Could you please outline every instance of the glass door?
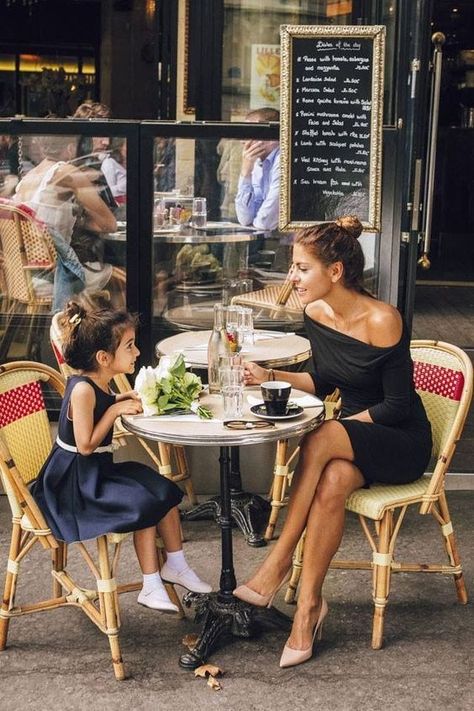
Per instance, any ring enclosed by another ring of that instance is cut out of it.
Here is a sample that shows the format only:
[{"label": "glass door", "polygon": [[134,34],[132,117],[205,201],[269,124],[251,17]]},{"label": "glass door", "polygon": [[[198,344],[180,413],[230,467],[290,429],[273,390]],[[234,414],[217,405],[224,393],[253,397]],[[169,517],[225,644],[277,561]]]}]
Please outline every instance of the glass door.
[{"label": "glass door", "polygon": [[439,104],[433,116],[431,134],[434,138],[430,171],[432,180],[425,204],[426,209],[432,206],[431,214],[425,215],[425,223],[429,217],[425,238],[429,238],[428,257],[420,259],[416,271],[416,285],[414,299],[414,336],[425,338],[438,338],[474,350],[474,98],[474,7],[472,2],[464,1],[454,3],[443,0],[434,0],[431,34],[438,42]]}]

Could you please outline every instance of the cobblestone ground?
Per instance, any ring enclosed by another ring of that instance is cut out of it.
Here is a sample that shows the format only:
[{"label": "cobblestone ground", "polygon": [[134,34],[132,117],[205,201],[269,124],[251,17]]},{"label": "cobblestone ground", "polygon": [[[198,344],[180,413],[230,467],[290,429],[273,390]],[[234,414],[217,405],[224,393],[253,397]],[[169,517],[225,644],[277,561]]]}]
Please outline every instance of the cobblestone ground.
[{"label": "cobblestone ground", "polygon": [[[474,709],[474,658],[472,651],[474,620],[471,606],[458,606],[451,579],[433,575],[395,574],[386,622],[385,648],[375,652],[370,647],[371,615],[370,574],[363,572],[331,571],[324,590],[330,606],[324,638],[313,660],[298,668],[279,670],[278,660],[286,635],[281,631],[267,632],[252,640],[237,640],[215,652],[210,660],[225,669],[221,691],[213,692],[203,680],[179,668],[177,658],[184,650],[181,638],[198,630],[189,611],[184,622],[136,605],[136,592],[122,596],[121,644],[128,677],[123,683],[114,681],[107,641],[79,610],[60,609],[11,621],[8,647],[0,656],[0,708],[4,711],[38,711],[161,710],[226,708],[230,711],[252,710],[315,709],[319,711],[354,709],[368,711],[385,708],[392,711],[463,710]],[[185,523],[187,555],[198,571],[217,587],[220,557],[219,532],[214,522]],[[473,594],[473,521],[474,491],[452,491],[449,498],[466,573],[467,584]],[[399,559],[405,559],[417,549],[426,552],[425,560],[443,560],[440,535],[433,522],[411,513],[399,542]],[[31,553],[31,561],[22,566],[23,581],[18,590],[18,602],[40,594],[46,569],[41,549],[37,546]],[[235,565],[238,579],[242,581],[265,555],[265,549],[250,549],[235,531]],[[368,551],[355,520],[349,520],[341,552],[360,557]],[[9,515],[6,497],[0,497],[0,566],[4,571],[8,550]],[[121,568],[123,579],[136,579],[139,574],[130,543],[126,543]],[[281,593],[276,601],[279,609],[293,615],[294,608],[285,604]]]}]

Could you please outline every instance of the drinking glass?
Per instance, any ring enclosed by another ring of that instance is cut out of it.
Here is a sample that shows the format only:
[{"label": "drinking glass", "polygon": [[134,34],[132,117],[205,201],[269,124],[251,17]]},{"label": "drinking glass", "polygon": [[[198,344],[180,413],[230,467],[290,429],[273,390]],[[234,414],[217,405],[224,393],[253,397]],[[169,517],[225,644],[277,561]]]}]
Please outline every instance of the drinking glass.
[{"label": "drinking glass", "polygon": [[167,213],[166,204],[163,199],[156,199],[154,202],[154,229],[159,229],[166,225],[167,218]]},{"label": "drinking glass", "polygon": [[238,324],[237,328],[239,336],[239,341],[242,348],[244,345],[253,346],[254,344],[254,335],[253,312],[251,308],[245,307],[240,307],[238,315]]},{"label": "drinking glass", "polygon": [[170,225],[179,225],[181,222],[181,215],[183,208],[180,206],[174,206],[169,208],[169,217]]},{"label": "drinking glass", "polygon": [[243,399],[243,388],[238,385],[225,385],[222,389],[223,406],[225,418],[230,418],[239,417],[242,415]]},{"label": "drinking glass", "polygon": [[225,386],[238,386],[243,389],[244,383],[244,366],[225,362],[220,358],[219,365],[219,383],[222,391]]},{"label": "drinking glass", "polygon": [[207,211],[206,198],[198,197],[193,199],[192,214],[192,225],[195,227],[205,227],[207,220]]},{"label": "drinking glass", "polygon": [[223,302],[226,307],[231,303],[233,297],[253,290],[253,283],[252,279],[236,277],[237,278],[229,278],[224,280],[223,285]]}]

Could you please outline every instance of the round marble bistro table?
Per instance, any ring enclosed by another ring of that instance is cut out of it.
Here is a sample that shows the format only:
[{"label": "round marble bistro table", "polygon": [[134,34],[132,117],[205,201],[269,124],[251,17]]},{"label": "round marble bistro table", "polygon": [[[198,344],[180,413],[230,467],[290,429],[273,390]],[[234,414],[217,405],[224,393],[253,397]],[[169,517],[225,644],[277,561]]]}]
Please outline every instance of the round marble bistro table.
[{"label": "round marble bistro table", "polygon": [[[233,562],[231,485],[231,453],[242,446],[251,445],[287,438],[298,437],[320,425],[324,419],[324,406],[306,407],[300,416],[294,419],[271,422],[254,418],[245,399],[242,419],[229,422],[238,424],[239,429],[232,429],[224,423],[221,396],[205,394],[200,401],[212,410],[215,417],[211,420],[200,420],[195,416],[160,416],[146,417],[142,415],[121,417],[125,428],[141,437],[177,445],[204,446],[220,446],[220,513],[218,520],[221,531],[221,566],[219,592],[202,595],[188,592],[184,598],[185,606],[196,605],[196,621],[204,621],[200,637],[194,649],[181,656],[179,663],[184,668],[193,669],[204,663],[221,638],[226,635],[245,637],[250,637],[254,631],[256,619],[261,611],[235,598],[232,593],[236,586],[236,580]],[[292,398],[305,394],[293,389]],[[245,392],[258,394],[258,389],[248,388]]]},{"label": "round marble bistro table", "polygon": [[[306,361],[311,355],[311,349],[309,339],[290,333],[255,330],[255,345],[245,346],[240,354],[244,360],[256,362],[263,366],[276,368],[285,367]],[[159,341],[156,346],[156,356],[169,355],[177,351],[182,351],[187,364],[191,367],[200,368],[207,368],[207,347],[211,330],[186,331]]]},{"label": "round marble bistro table", "polygon": [[[263,529],[267,523],[270,515],[271,505],[267,500],[256,494],[252,494],[243,490],[240,469],[239,448],[234,448],[231,453],[231,479],[230,484],[232,519],[242,532],[248,545],[255,547],[261,547],[266,545]],[[256,330],[255,335],[255,344],[242,351],[240,355],[246,360],[257,362],[266,367],[281,367],[290,366],[308,359],[311,354],[310,343],[306,338],[281,332],[261,331]],[[182,351],[188,366],[200,369],[207,369],[207,345],[211,331],[183,332],[160,341],[156,347],[156,356],[169,355],[177,351]],[[183,517],[188,520],[195,520],[212,517],[217,521],[221,513],[221,497],[217,496],[204,501],[185,513]]]}]

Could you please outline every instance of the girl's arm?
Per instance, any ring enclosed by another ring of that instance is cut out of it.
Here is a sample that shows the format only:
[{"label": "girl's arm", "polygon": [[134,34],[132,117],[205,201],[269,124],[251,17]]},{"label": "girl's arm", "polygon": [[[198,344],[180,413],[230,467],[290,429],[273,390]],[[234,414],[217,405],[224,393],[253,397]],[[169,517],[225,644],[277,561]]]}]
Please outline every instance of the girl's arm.
[{"label": "girl's arm", "polygon": [[96,403],[96,396],[93,388],[89,383],[80,382],[72,389],[70,404],[74,435],[78,452],[83,455],[88,456],[99,446],[113,426],[116,418],[121,415],[131,415],[140,413],[142,409],[139,401],[130,398],[116,403],[109,407],[99,421],[94,426],[94,411]]}]

